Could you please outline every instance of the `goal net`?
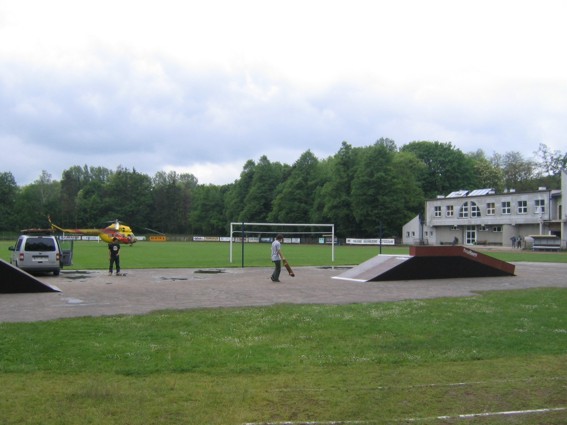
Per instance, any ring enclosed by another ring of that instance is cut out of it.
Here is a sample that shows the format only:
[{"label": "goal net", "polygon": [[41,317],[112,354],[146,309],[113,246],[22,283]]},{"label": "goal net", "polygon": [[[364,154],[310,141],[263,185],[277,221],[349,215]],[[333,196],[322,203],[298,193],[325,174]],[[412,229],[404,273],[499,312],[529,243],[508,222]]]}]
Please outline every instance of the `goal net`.
[{"label": "goal net", "polygon": [[[272,241],[277,234],[282,234],[284,238],[299,243],[298,235],[319,235],[323,237],[325,241],[329,238],[331,246],[331,261],[335,262],[335,233],[334,224],[306,223],[272,223],[230,222],[230,254],[229,252],[230,263],[233,263],[233,244],[237,238],[244,246],[245,241],[250,239],[248,235],[262,235]],[[294,229],[306,228],[304,231],[298,231]],[[254,242],[263,242],[259,239]]]}]

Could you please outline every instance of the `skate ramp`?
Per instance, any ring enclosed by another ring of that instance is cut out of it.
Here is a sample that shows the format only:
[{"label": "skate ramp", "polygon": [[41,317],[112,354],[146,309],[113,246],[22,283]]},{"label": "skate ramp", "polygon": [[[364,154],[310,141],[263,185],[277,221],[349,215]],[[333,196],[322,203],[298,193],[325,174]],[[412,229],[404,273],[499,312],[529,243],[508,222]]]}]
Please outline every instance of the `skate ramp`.
[{"label": "skate ramp", "polygon": [[378,281],[413,280],[483,277],[513,276],[515,269],[514,265],[494,258],[462,246],[416,246],[410,248],[410,256],[379,255],[333,278],[339,279],[365,282]]},{"label": "skate ramp", "polygon": [[0,293],[26,293],[49,292],[61,292],[57,287],[43,283],[33,276],[26,272],[0,259]]},{"label": "skate ramp", "polygon": [[393,270],[395,270],[403,263],[411,259],[410,256],[378,255],[343,273],[332,278],[338,279],[363,282],[371,281]]}]

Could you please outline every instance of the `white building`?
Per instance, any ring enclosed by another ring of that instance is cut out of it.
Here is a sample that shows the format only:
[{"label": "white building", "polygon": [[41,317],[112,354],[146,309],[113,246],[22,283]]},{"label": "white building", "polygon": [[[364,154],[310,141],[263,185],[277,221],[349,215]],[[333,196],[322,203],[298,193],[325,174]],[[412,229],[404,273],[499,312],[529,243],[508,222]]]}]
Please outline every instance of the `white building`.
[{"label": "white building", "polygon": [[554,235],[561,240],[561,247],[565,250],[567,234],[566,230],[567,214],[562,207],[562,200],[567,198],[567,172],[562,170],[561,189],[551,190],[544,188],[531,192],[517,192],[510,190],[496,194],[492,189],[462,190],[426,201],[424,218],[417,216],[403,227],[403,243],[408,245],[423,244],[435,245],[456,243],[467,245],[494,245],[511,246],[513,239],[534,235]]}]

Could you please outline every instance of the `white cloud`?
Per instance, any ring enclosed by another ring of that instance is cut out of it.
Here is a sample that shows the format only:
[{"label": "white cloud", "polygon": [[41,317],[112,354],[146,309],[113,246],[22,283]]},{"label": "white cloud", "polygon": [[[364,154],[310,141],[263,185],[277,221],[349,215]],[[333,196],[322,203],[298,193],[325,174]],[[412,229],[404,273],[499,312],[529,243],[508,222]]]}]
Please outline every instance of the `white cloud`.
[{"label": "white cloud", "polygon": [[0,142],[18,153],[0,158],[0,171],[13,171],[19,184],[30,183],[46,168],[55,178],[72,165],[126,166],[150,174],[165,170],[193,170],[201,183],[232,183],[246,161],[266,154],[270,160],[292,163],[308,148],[322,157],[337,152],[343,139],[357,146],[370,144],[385,136],[402,145],[415,140],[449,141],[465,152],[483,149],[489,154],[514,150],[529,156],[542,143],[564,151],[567,126],[567,59],[561,54],[567,30],[563,22],[567,5],[559,0],[534,2],[505,0],[464,3],[447,0],[353,1],[290,0],[284,4],[262,0],[161,1],[102,0],[91,4],[69,0],[8,0],[0,4],[0,39],[10,41],[0,45]]},{"label": "white cloud", "polygon": [[184,167],[177,165],[167,165],[164,167],[164,171],[169,172],[174,171],[180,174],[183,173],[189,173],[194,175],[198,179],[199,183],[204,183],[208,184],[221,185],[233,182],[238,179],[243,168],[243,163],[239,161],[234,162],[220,163],[201,163]]}]

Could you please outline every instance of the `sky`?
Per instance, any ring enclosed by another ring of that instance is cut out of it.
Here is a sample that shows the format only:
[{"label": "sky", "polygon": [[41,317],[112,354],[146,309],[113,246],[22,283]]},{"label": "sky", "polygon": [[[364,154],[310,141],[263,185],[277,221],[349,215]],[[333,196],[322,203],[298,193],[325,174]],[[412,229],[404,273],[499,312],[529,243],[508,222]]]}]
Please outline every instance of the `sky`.
[{"label": "sky", "polygon": [[270,161],[292,164],[308,149],[321,159],[336,154],[344,140],[353,146],[369,146],[381,138],[390,138],[399,146],[419,140],[449,142],[466,153],[482,149],[488,156],[516,151],[531,159],[541,142],[553,150],[567,151],[567,56],[565,52],[567,4],[564,0],[475,0],[347,0],[205,0],[100,0],[90,2],[71,0],[0,0],[0,172],[11,172],[19,186],[33,183],[45,170],[57,181],[64,170],[76,165],[134,169],[152,176],[159,171],[195,174],[199,183],[221,185],[237,180],[246,162],[266,155]]}]

